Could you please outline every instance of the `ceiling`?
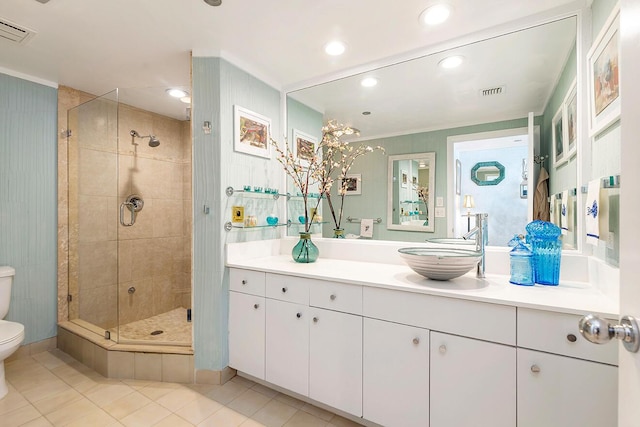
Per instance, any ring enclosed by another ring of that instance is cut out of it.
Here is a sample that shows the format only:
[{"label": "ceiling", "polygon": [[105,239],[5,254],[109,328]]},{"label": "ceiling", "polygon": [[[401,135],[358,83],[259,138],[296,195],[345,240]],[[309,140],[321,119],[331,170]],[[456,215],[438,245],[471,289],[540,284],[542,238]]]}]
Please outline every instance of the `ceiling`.
[{"label": "ceiling", "polygon": [[[575,2],[571,0],[448,0],[455,10],[449,21],[437,27],[425,28],[418,23],[418,15],[433,0],[407,0],[375,3],[370,0],[271,0],[224,0],[220,7],[212,7],[199,0],[51,0],[44,4],[34,0],[1,0],[0,18],[37,32],[27,43],[20,45],[0,39],[0,71],[68,86],[94,94],[103,94],[118,88],[166,88],[172,86],[190,86],[190,52],[202,56],[222,56],[278,89],[303,86],[303,82],[323,79],[382,59],[412,52],[469,34]],[[329,57],[322,51],[323,45],[336,37],[347,43],[347,52],[339,57]]]}]

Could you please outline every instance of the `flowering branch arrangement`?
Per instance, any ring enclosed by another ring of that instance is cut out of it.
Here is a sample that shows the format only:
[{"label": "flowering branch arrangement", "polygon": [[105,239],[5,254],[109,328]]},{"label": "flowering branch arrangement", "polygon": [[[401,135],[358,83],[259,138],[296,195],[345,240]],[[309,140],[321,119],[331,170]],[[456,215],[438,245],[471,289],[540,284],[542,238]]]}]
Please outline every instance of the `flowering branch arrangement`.
[{"label": "flowering branch arrangement", "polygon": [[[429,210],[429,206],[428,202],[429,198],[429,190],[427,186],[422,186],[415,184],[414,186],[414,190],[416,191],[419,198],[424,204],[425,206],[425,213],[427,216],[427,222],[428,220]],[[426,222],[425,220],[425,224],[426,226]]]},{"label": "flowering branch arrangement", "polygon": [[[326,197],[336,229],[339,229],[342,220],[343,206],[348,183],[346,177],[354,161],[359,157],[376,149],[384,151],[382,147],[378,146],[374,148],[364,145],[355,147],[340,139],[346,135],[359,135],[357,130],[331,120],[322,128],[323,136],[311,157],[306,159],[308,166],[303,166],[300,160],[295,157],[288,144],[282,149],[273,138],[271,142],[277,153],[277,159],[282,165],[286,173],[292,180],[295,187],[299,189],[303,199],[305,214],[305,232],[309,232],[311,225],[316,217],[308,218],[308,207],[309,191],[313,186],[317,185],[319,196],[316,202],[313,212],[317,212],[322,197]],[[337,180],[340,184],[338,191],[340,199],[340,206],[337,215],[331,197],[331,188]]]}]

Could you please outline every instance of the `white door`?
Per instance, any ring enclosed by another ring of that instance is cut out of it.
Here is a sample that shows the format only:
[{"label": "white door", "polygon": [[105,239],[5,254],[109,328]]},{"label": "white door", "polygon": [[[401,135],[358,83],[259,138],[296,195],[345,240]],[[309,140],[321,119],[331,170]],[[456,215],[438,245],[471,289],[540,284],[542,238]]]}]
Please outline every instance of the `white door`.
[{"label": "white door", "polygon": [[[622,0],[620,33],[621,37],[621,124],[622,142],[621,151],[622,157],[621,161],[620,222],[622,232],[620,236],[620,309],[622,315],[630,315],[640,319],[640,293],[638,264],[640,260],[640,229],[638,216],[640,211],[640,201],[638,185],[640,185],[640,92],[640,42],[640,0]],[[619,358],[619,426],[630,427],[640,425],[640,353],[629,353],[620,345]]]}]

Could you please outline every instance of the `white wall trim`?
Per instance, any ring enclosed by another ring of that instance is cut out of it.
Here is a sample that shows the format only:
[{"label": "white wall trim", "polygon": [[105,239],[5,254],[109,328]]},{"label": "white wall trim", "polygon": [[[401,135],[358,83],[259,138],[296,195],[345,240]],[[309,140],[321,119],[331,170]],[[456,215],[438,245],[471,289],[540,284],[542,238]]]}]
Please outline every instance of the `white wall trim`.
[{"label": "white wall trim", "polygon": [[55,88],[56,90],[59,86],[58,83],[48,80],[33,76],[20,72],[2,67],[0,67],[0,73],[12,76],[18,78],[36,83]]}]

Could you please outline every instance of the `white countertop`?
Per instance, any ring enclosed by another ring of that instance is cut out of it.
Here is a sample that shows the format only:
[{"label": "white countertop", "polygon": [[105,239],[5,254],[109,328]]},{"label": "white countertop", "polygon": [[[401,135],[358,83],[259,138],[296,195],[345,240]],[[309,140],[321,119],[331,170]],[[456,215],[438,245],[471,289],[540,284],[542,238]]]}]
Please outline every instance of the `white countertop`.
[{"label": "white countertop", "polygon": [[617,319],[619,314],[618,302],[611,299],[587,283],[579,282],[561,282],[559,286],[519,286],[510,284],[508,275],[487,274],[486,279],[476,279],[474,271],[455,279],[447,281],[433,281],[418,274],[405,265],[377,263],[326,258],[319,258],[315,263],[303,264],[294,262],[290,255],[275,255],[244,259],[233,259],[227,262],[228,267],[247,269],[279,274],[289,275],[383,288],[506,305],[581,315],[591,313],[611,318]]}]

